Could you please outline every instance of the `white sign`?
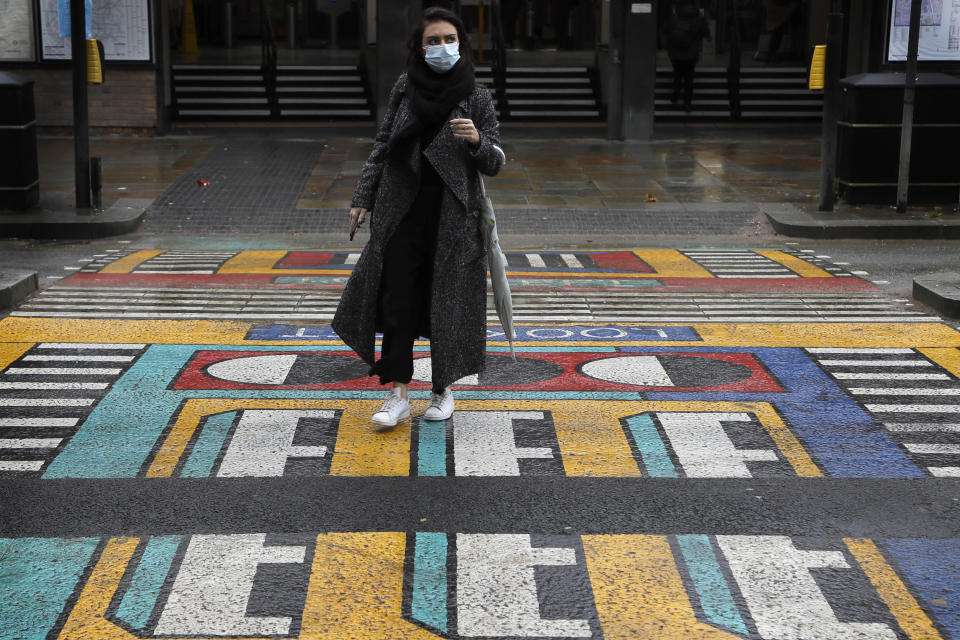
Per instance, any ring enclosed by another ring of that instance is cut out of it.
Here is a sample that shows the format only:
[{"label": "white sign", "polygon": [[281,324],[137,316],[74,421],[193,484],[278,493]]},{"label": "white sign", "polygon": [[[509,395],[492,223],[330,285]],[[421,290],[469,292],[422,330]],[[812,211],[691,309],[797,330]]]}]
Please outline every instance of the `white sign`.
[{"label": "white sign", "polygon": [[[92,12],[92,24],[88,26],[92,37],[103,42],[105,59],[109,61],[151,61],[149,0],[94,0]],[[60,29],[57,0],[40,0],[40,17],[42,54],[43,60],[71,60],[71,38],[60,37]]]},{"label": "white sign", "polygon": [[34,40],[34,28],[32,4],[31,0],[0,0],[0,30],[0,60],[7,61],[35,61]]},{"label": "white sign", "polygon": [[652,3],[631,3],[631,12],[635,14],[652,14]]},{"label": "white sign", "polygon": [[[918,60],[927,62],[938,61],[960,61],[960,0],[922,0]],[[888,62],[901,62],[906,60],[908,44],[911,7],[911,0],[896,0],[892,2],[888,51]]]}]

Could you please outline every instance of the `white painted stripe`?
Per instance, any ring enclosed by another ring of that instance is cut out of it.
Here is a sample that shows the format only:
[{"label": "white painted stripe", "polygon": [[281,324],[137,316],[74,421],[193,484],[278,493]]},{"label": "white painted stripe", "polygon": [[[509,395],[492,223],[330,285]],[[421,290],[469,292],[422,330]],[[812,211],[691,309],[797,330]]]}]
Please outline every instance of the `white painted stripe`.
[{"label": "white painted stripe", "polygon": [[884,423],[884,427],[891,432],[960,432],[960,423]]},{"label": "white painted stripe", "polygon": [[543,259],[539,254],[533,253],[527,253],[525,255],[529,262],[531,267],[542,268],[546,268],[546,265]]},{"label": "white painted stripe", "polygon": [[119,375],[123,369],[117,368],[86,368],[82,367],[70,368],[27,368],[13,367],[7,369],[4,373],[8,375]]},{"label": "white painted stripe", "polygon": [[895,412],[898,413],[960,413],[960,405],[918,405],[914,404],[910,405],[892,404],[866,404],[865,408],[875,413]]},{"label": "white painted stripe", "polygon": [[928,467],[928,471],[935,477],[960,477],[960,467]]},{"label": "white painted stripe", "polygon": [[63,439],[61,438],[45,438],[41,439],[0,439],[0,450],[5,449],[52,449],[57,448]]},{"label": "white painted stripe", "polygon": [[960,454],[960,444],[915,443],[905,443],[904,445],[907,450],[913,453],[922,454]]},{"label": "white painted stripe", "polygon": [[0,460],[0,471],[17,471],[21,472],[30,471],[39,471],[43,466],[44,460],[11,461],[6,461]]},{"label": "white painted stripe", "polygon": [[0,406],[5,406],[26,407],[30,406],[35,407],[56,407],[79,406],[89,406],[97,400],[93,398],[0,398]]},{"label": "white painted stripe", "polygon": [[930,367],[935,366],[931,362],[923,360],[822,360],[818,363],[825,366],[873,367],[893,367],[897,366],[908,367]]},{"label": "white painted stripe", "polygon": [[579,269],[581,268],[585,268],[584,266],[578,259],[574,254],[561,254],[561,257],[566,265],[571,268]]},{"label": "white painted stripe", "polygon": [[79,421],[79,418],[0,418],[0,427],[75,427]]},{"label": "white painted stripe", "polygon": [[128,344],[100,343],[42,343],[36,346],[42,349],[91,349],[114,350],[138,350],[144,348],[146,344],[136,344],[132,343]]},{"label": "white painted stripe", "polygon": [[69,382],[65,383],[53,382],[0,382],[0,390],[5,389],[28,390],[100,390],[105,389],[109,386],[108,383],[89,383]]},{"label": "white painted stripe", "polygon": [[346,256],[344,264],[356,264],[358,261],[361,254],[359,253],[351,253]]},{"label": "white painted stripe", "polygon": [[82,356],[72,355],[28,355],[20,359],[23,361],[68,361],[91,362],[129,362],[133,360],[135,356],[129,356],[117,355],[111,356],[89,355]]},{"label": "white painted stripe", "polygon": [[904,388],[900,387],[894,388],[885,387],[875,388],[862,388],[858,387],[849,389],[850,393],[857,395],[888,395],[895,396],[899,395],[904,396],[945,396],[956,397],[960,392],[957,388]]},{"label": "white painted stripe", "polygon": [[909,373],[861,373],[855,372],[851,373],[845,372],[835,372],[831,374],[838,379],[851,380],[867,380],[871,379],[886,380],[948,380],[949,376],[945,374]]},{"label": "white painted stripe", "polygon": [[914,350],[909,348],[852,348],[830,347],[812,348],[805,348],[809,353],[820,354],[909,354],[914,353]]}]

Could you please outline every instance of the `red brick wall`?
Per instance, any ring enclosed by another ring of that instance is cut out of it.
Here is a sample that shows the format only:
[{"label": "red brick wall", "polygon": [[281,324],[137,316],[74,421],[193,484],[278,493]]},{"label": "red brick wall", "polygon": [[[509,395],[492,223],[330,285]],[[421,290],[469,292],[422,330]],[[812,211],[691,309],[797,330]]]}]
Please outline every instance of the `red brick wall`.
[{"label": "red brick wall", "polygon": [[[118,70],[107,67],[105,71],[105,83],[98,85],[88,84],[88,104],[91,127],[116,128],[155,128],[157,124],[157,108],[156,71],[152,69]],[[72,73],[70,69],[34,69],[10,69],[13,73],[35,79],[34,94],[38,126],[44,127],[73,126],[72,89]]]}]

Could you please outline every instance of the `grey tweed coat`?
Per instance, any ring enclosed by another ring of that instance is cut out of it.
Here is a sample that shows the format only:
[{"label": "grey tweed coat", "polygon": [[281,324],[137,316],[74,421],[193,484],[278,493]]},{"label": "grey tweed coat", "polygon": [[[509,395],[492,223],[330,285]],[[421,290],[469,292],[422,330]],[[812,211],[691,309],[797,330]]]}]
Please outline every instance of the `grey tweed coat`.
[{"label": "grey tweed coat", "polygon": [[443,180],[444,186],[439,222],[431,292],[430,329],[433,384],[442,388],[464,376],[481,372],[484,365],[486,334],[486,275],[485,249],[479,224],[480,190],[480,172],[493,177],[507,160],[500,146],[499,127],[492,98],[488,89],[477,87],[472,94],[455,106],[448,119],[471,118],[480,134],[480,146],[474,149],[466,142],[455,137],[448,126],[443,127],[421,156],[420,141],[415,142],[406,156],[401,159],[390,157],[387,141],[411,116],[410,103],[406,95],[407,75],[402,74],[390,93],[388,107],[376,136],[374,147],[358,181],[352,206],[368,208],[371,235],[348,281],[331,326],[345,343],[370,365],[374,363],[379,293],[385,249],[394,231],[413,203],[419,191],[421,160],[425,156]]}]

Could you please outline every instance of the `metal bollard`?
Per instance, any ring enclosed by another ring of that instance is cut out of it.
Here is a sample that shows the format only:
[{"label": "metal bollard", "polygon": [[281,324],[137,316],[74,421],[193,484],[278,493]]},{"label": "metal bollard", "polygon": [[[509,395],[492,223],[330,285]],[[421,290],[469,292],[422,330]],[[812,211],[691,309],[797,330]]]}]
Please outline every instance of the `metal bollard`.
[{"label": "metal bollard", "polygon": [[233,48],[234,44],[233,29],[233,14],[232,7],[233,3],[229,0],[224,3],[224,28],[225,32],[226,48]]},{"label": "metal bollard", "polygon": [[98,210],[102,208],[102,171],[101,158],[95,156],[90,158],[90,181],[92,196],[92,205],[94,209]]},{"label": "metal bollard", "polygon": [[290,50],[296,49],[296,28],[297,24],[296,13],[296,4],[292,2],[288,2],[286,6],[287,16],[288,46]]}]

